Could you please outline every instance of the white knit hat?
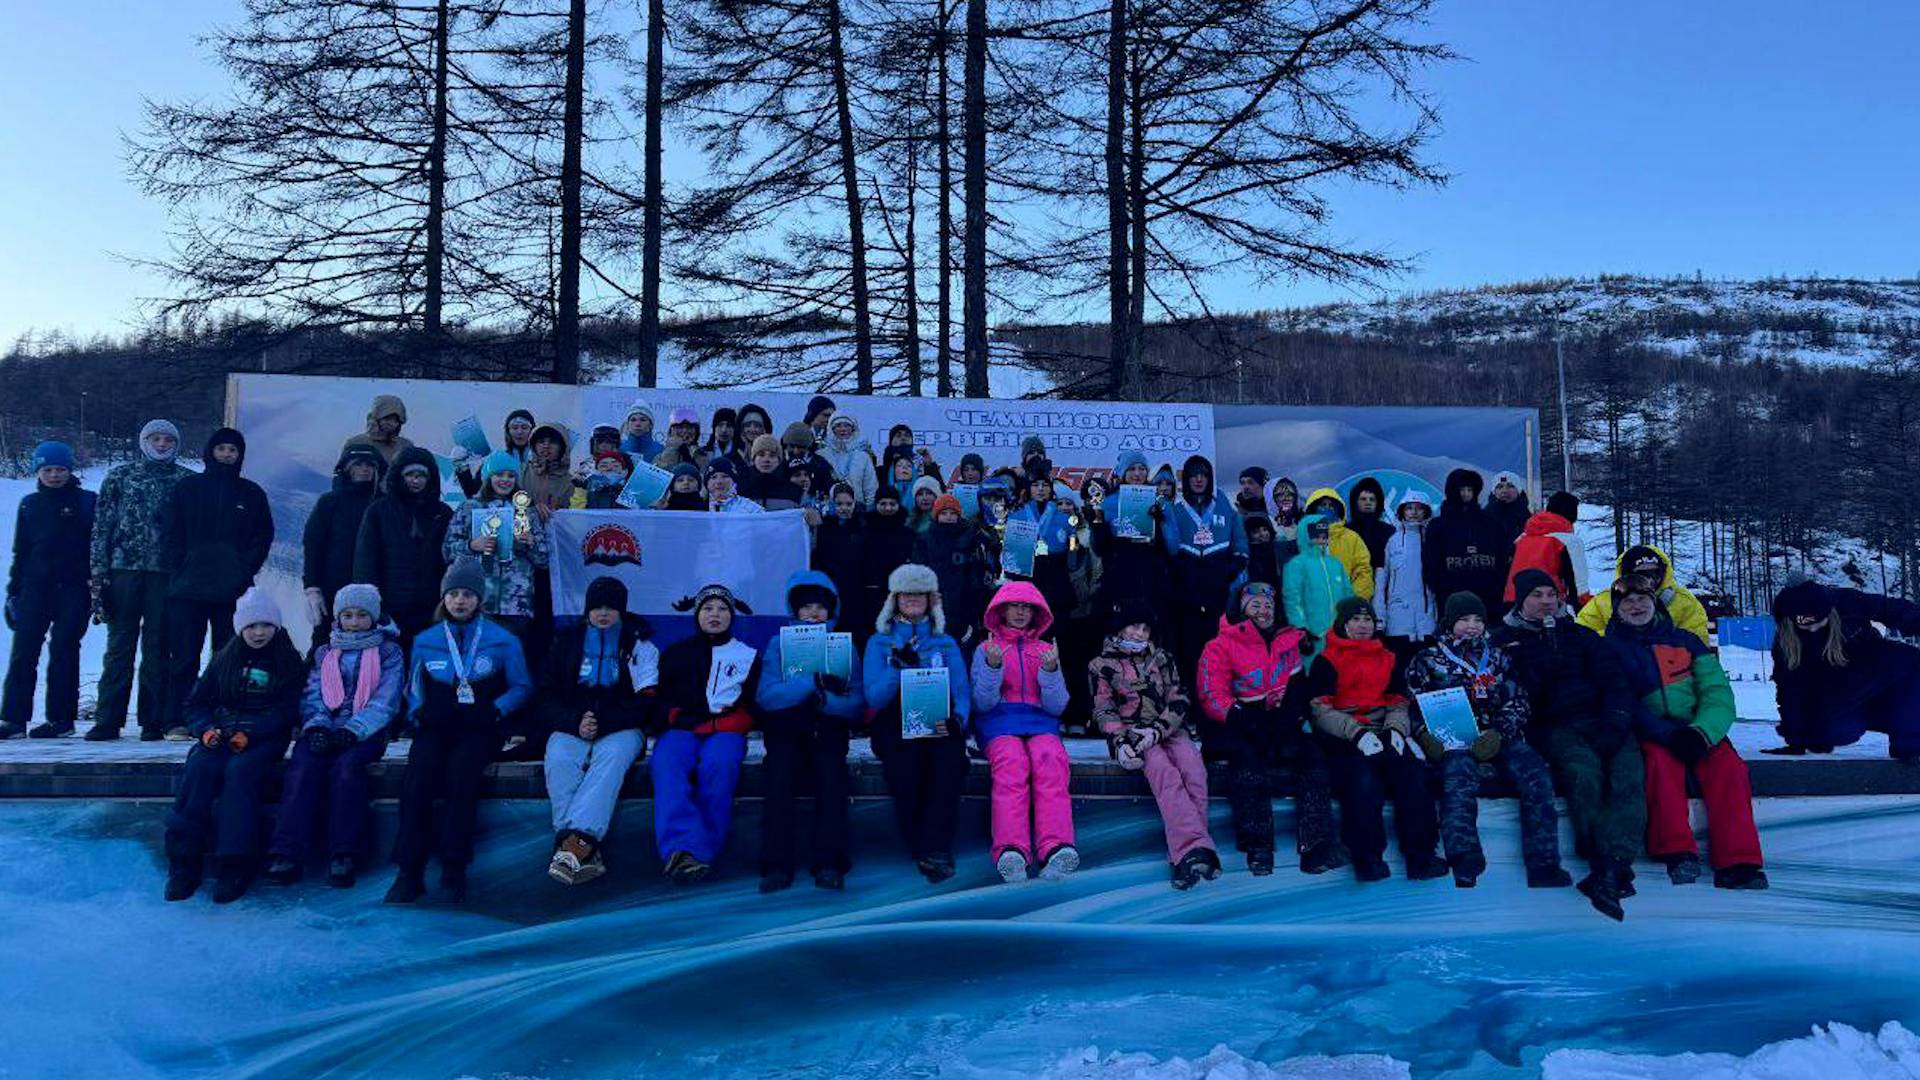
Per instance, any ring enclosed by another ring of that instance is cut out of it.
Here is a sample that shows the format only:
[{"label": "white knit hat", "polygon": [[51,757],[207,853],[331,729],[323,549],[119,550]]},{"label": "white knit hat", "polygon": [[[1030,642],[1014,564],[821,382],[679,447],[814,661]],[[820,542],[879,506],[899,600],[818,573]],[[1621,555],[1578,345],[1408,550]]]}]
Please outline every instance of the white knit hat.
[{"label": "white knit hat", "polygon": [[278,606],[270,596],[255,586],[248,589],[236,602],[233,619],[233,628],[236,633],[255,623],[267,623],[279,628],[285,626]]}]

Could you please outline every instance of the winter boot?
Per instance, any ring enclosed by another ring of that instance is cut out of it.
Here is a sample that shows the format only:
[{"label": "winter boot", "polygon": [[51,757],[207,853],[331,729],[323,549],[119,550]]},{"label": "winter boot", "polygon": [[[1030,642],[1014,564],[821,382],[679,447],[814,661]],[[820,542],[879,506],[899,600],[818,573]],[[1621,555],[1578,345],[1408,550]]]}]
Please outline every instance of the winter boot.
[{"label": "winter boot", "polygon": [[1075,847],[1071,845],[1061,845],[1047,858],[1040,870],[1038,875],[1041,880],[1052,881],[1063,880],[1077,870],[1080,864],[1080,857]]},{"label": "winter boot", "polygon": [[781,868],[767,870],[761,877],[758,888],[761,894],[770,894],[783,891],[791,887],[794,881],[795,875],[791,869]]},{"label": "winter boot", "polygon": [[812,875],[816,888],[831,891],[843,891],[845,887],[845,874],[837,868],[829,867],[823,867],[813,871]]},{"label": "winter boot", "polygon": [[1760,866],[1751,864],[1737,864],[1714,871],[1714,885],[1718,888],[1733,890],[1763,890],[1769,888],[1770,883],[1764,871]]},{"label": "winter boot", "polygon": [[169,859],[169,871],[165,887],[165,899],[169,902],[185,901],[197,892],[203,876],[203,861],[197,857],[176,856]]},{"label": "winter boot", "polygon": [[[183,726],[176,726],[165,730],[163,738],[171,742],[194,742],[194,738],[187,728]],[[143,740],[147,737],[143,731]]]},{"label": "winter boot", "polygon": [[335,888],[351,888],[357,882],[357,870],[355,858],[350,855],[339,855],[332,858],[329,865],[328,884]]},{"label": "winter boot", "polygon": [[398,872],[394,881],[384,898],[385,904],[411,905],[418,901],[425,891],[423,870],[403,868]]},{"label": "winter boot", "polygon": [[274,855],[270,859],[263,876],[269,883],[282,886],[296,884],[303,876],[303,869],[299,863],[284,855]]},{"label": "winter boot", "polygon": [[1192,889],[1201,879],[1199,861],[1196,857],[1197,852],[1182,858],[1178,863],[1171,865],[1171,886],[1177,891],[1186,891]]},{"label": "winter boot", "polygon": [[1008,848],[999,855],[995,862],[996,869],[1003,882],[1010,884],[1027,881],[1028,877],[1028,862],[1024,854],[1016,849]]},{"label": "winter boot", "polygon": [[1274,851],[1270,848],[1259,848],[1246,851],[1246,860],[1249,873],[1253,876],[1271,876],[1274,871]]},{"label": "winter boot", "polygon": [[117,726],[110,726],[96,722],[83,737],[85,741],[93,741],[100,742],[117,740],[121,738],[121,729]]},{"label": "winter boot", "polygon": [[[27,727],[23,724],[8,723],[0,725],[0,740],[19,738],[27,735]],[[41,724],[40,728],[50,728],[52,724]]]},{"label": "winter boot", "polygon": [[1193,852],[1190,857],[1197,860],[1196,870],[1201,878],[1206,881],[1214,881],[1221,877],[1223,869],[1218,852],[1210,848],[1201,848]]},{"label": "winter boot", "polygon": [[[146,727],[142,726],[138,740],[142,742],[159,742],[166,738],[166,732],[162,729],[155,727]],[[118,733],[110,737],[117,738]]]},{"label": "winter boot", "polygon": [[1637,895],[1637,890],[1635,886],[1636,873],[1630,862],[1615,863],[1613,871],[1616,888],[1621,898],[1630,898]]},{"label": "winter boot", "polygon": [[453,905],[463,905],[467,902],[468,891],[467,868],[463,865],[442,864],[440,879],[440,898],[442,902]]},{"label": "winter boot", "polygon": [[216,883],[211,898],[215,904],[229,904],[244,896],[251,882],[251,860],[241,857],[225,857],[218,860]]},{"label": "winter boot", "polygon": [[1528,888],[1562,888],[1572,886],[1574,882],[1569,872],[1557,863],[1538,866],[1529,866],[1526,871]]},{"label": "winter boot", "polygon": [[1322,874],[1345,865],[1347,861],[1338,844],[1328,843],[1308,848],[1300,853],[1299,866],[1302,872],[1311,875]]},{"label": "winter boot", "polygon": [[956,872],[956,865],[952,855],[945,852],[938,852],[917,860],[917,867],[929,884],[940,884],[952,878]]},{"label": "winter boot", "polygon": [[49,721],[36,726],[28,732],[29,737],[36,739],[43,739],[62,738],[72,736],[75,731],[75,726],[71,721],[59,723]]},{"label": "winter boot", "polygon": [[1678,886],[1695,884],[1702,875],[1702,864],[1697,854],[1682,854],[1663,857],[1667,873],[1672,884]]},{"label": "winter boot", "polygon": [[1615,921],[1624,921],[1624,911],[1615,874],[1610,869],[1595,868],[1576,887],[1586,896],[1595,910]]},{"label": "winter boot", "polygon": [[1391,876],[1391,871],[1387,863],[1381,859],[1355,859],[1354,864],[1354,872],[1356,880],[1363,883],[1370,883],[1385,880]]},{"label": "winter boot", "polygon": [[1457,888],[1472,888],[1476,886],[1478,878],[1486,871],[1487,864],[1484,854],[1478,851],[1473,851],[1463,855],[1452,863],[1452,870]]},{"label": "winter boot", "polygon": [[1436,879],[1447,876],[1450,871],[1448,865],[1444,859],[1429,852],[1407,858],[1407,875],[1410,880],[1419,881]]}]

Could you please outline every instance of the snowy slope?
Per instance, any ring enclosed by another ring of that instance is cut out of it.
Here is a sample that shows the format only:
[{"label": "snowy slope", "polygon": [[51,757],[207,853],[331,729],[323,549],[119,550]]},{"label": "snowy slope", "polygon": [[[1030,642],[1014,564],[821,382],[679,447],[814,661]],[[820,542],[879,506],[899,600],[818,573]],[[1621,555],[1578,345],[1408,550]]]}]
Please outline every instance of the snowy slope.
[{"label": "snowy slope", "polygon": [[[851,393],[854,384],[847,344],[842,340],[810,345],[805,338],[769,339],[769,347],[794,349],[777,367],[759,358],[720,359],[692,368],[686,350],[670,342],[661,348],[657,377],[657,386],[693,389],[754,389],[799,392]],[[1000,401],[1044,397],[1056,388],[1054,378],[1027,365],[1023,351],[1014,345],[996,342],[990,345],[989,382],[991,399]],[[637,380],[634,364],[626,359],[588,359],[583,366],[594,373],[593,381],[600,385],[636,386]],[[885,393],[905,394],[906,379],[894,356],[881,359],[875,378]],[[933,394],[938,353],[937,342],[924,342],[921,351],[926,393]],[[956,383],[959,379],[960,342],[955,340],[951,347]]]},{"label": "snowy slope", "polygon": [[1346,303],[1269,313],[1267,320],[1276,330],[1301,330],[1426,343],[1478,344],[1551,335],[1555,318],[1569,337],[1609,331],[1623,340],[1681,355],[1715,356],[1735,360],[1778,358],[1813,364],[1857,365],[1879,353],[1897,334],[1920,328],[1920,281],[1887,282],[1822,279],[1781,279],[1726,281],[1608,276],[1415,294],[1365,303]]}]

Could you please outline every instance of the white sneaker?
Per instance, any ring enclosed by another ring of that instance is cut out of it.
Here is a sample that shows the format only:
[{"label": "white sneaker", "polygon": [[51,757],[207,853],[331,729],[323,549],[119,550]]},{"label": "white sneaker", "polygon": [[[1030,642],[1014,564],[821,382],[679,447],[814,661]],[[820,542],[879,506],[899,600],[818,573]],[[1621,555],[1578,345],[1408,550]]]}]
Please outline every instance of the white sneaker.
[{"label": "white sneaker", "polygon": [[1039,872],[1039,879],[1053,881],[1061,880],[1077,870],[1080,863],[1080,858],[1076,849],[1070,845],[1063,845],[1050,856]]},{"label": "white sneaker", "polygon": [[1018,850],[1009,848],[1000,855],[996,862],[996,868],[1003,881],[1010,884],[1027,881],[1028,863],[1026,857]]},{"label": "white sneaker", "polygon": [[562,885],[575,885],[581,880],[582,866],[572,853],[563,849],[555,853],[548,868],[549,877]]},{"label": "white sneaker", "polygon": [[606,867],[597,850],[589,859],[580,865],[573,884],[582,884],[602,876],[606,871]]}]

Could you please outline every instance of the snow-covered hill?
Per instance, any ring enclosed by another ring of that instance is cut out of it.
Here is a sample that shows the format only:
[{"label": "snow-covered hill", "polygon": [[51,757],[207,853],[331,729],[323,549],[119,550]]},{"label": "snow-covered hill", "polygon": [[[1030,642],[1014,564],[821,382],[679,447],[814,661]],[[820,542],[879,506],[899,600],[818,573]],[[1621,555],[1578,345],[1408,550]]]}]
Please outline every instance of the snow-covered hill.
[{"label": "snow-covered hill", "polygon": [[1619,340],[1682,355],[1734,360],[1790,359],[1814,365],[1852,365],[1872,359],[1899,337],[1920,334],[1920,280],[1874,281],[1814,278],[1737,281],[1601,276],[1412,294],[1366,303],[1347,303],[1270,312],[1263,317],[1277,331],[1312,331],[1431,345],[1449,343],[1468,345],[1551,336],[1556,324],[1569,336],[1615,335]]}]

